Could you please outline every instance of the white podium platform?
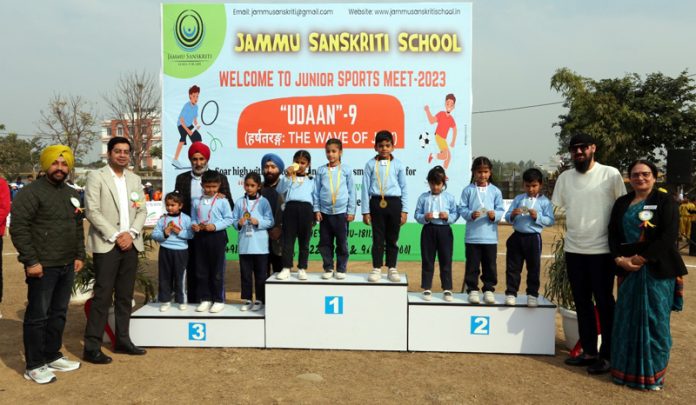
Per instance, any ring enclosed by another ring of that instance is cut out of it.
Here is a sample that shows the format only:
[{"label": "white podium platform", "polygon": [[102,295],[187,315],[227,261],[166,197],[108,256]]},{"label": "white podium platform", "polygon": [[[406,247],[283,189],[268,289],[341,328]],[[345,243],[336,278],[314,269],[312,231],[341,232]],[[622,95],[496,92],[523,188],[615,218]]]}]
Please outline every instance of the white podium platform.
[{"label": "white podium platform", "polygon": [[130,330],[131,338],[136,345],[150,347],[265,347],[264,311],[240,311],[241,305],[226,304],[224,310],[218,313],[200,312],[195,311],[196,304],[192,304],[184,311],[180,311],[175,304],[166,312],[159,312],[159,304],[152,303],[144,306],[131,315]]},{"label": "white podium platform", "polygon": [[423,301],[421,293],[409,293],[408,344],[408,351],[468,352],[555,355],[555,319],[556,305],[540,296],[538,308],[530,308],[526,306],[526,296],[517,296],[517,306],[504,306],[504,295],[496,293],[496,305],[468,304],[467,294],[454,294],[453,302],[443,301],[441,293],[434,293],[431,301]]},{"label": "white podium platform", "polygon": [[385,273],[379,282],[371,283],[367,281],[367,274],[359,273],[348,273],[345,280],[322,280],[320,273],[308,273],[308,280],[298,281],[295,273],[287,280],[276,280],[273,275],[266,282],[266,348],[333,349],[403,351],[407,350],[407,290],[408,284],[406,275],[402,274],[399,284],[388,281]]}]

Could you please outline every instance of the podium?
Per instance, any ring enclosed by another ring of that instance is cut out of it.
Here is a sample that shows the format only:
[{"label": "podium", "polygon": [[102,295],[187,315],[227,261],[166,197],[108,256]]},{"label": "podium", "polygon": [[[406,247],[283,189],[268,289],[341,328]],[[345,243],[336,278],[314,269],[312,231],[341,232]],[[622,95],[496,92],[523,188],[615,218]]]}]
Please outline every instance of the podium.
[{"label": "podium", "polygon": [[159,312],[159,304],[152,303],[144,306],[131,315],[130,328],[131,339],[137,346],[154,347],[248,347],[261,348],[265,347],[264,311],[240,311],[241,305],[226,304],[224,310],[218,313],[200,312],[195,311],[197,304],[190,304],[185,311],[178,310],[176,303],[166,312]]},{"label": "podium", "polygon": [[420,293],[409,293],[408,347],[408,351],[468,352],[555,355],[555,318],[556,306],[540,295],[538,308],[526,307],[526,296],[517,296],[517,306],[504,306],[505,295],[495,294],[496,301],[494,305],[468,303],[467,294],[454,294],[453,302],[445,302],[440,293],[433,294],[431,301],[424,301]]},{"label": "podium", "polygon": [[348,273],[344,280],[329,279],[323,280],[320,273],[307,273],[308,279],[303,281],[298,280],[294,274],[287,280],[278,280],[271,276],[266,282],[266,348],[279,348],[328,349],[402,351],[407,350],[407,290],[408,284],[406,275],[402,274],[400,283],[389,282],[384,273],[380,281],[373,283],[367,281],[368,274],[360,273]]}]

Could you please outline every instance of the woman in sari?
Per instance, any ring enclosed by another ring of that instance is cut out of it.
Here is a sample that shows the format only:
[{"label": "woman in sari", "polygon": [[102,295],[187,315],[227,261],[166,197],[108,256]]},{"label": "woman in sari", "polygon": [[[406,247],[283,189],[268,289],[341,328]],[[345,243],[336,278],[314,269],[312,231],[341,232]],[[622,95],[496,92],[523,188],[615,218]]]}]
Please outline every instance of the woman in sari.
[{"label": "woman in sari", "polygon": [[663,385],[672,342],[670,331],[670,314],[672,310],[682,310],[681,277],[688,272],[676,248],[679,228],[678,205],[670,195],[654,189],[657,173],[655,165],[649,161],[639,160],[629,165],[629,178],[633,191],[617,200],[612,211],[609,227],[609,246],[618,268],[619,280],[618,294],[615,310],[611,356],[611,374],[615,383],[639,389],[660,390]]}]

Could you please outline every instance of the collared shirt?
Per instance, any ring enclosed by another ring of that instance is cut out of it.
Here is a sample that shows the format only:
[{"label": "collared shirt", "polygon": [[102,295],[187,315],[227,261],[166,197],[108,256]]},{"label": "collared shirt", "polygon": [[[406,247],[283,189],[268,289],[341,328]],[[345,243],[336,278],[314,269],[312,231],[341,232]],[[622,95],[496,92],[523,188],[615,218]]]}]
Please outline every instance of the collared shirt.
[{"label": "collared shirt", "polygon": [[119,215],[119,232],[113,235],[109,240],[113,242],[116,240],[116,236],[120,233],[125,232],[130,230],[129,207],[129,199],[126,181],[125,172],[120,177],[115,173],[111,167],[109,167],[111,174],[116,186]]}]

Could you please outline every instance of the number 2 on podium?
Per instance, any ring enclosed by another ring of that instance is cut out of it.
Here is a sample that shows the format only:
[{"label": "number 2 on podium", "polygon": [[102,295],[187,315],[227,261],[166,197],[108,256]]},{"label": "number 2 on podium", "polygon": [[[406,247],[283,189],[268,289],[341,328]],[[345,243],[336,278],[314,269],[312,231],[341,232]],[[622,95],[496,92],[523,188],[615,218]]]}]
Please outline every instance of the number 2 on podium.
[{"label": "number 2 on podium", "polygon": [[334,315],[343,315],[343,296],[325,296],[325,314]]},{"label": "number 2 on podium", "polygon": [[487,316],[471,316],[471,335],[490,335],[490,318]]}]

